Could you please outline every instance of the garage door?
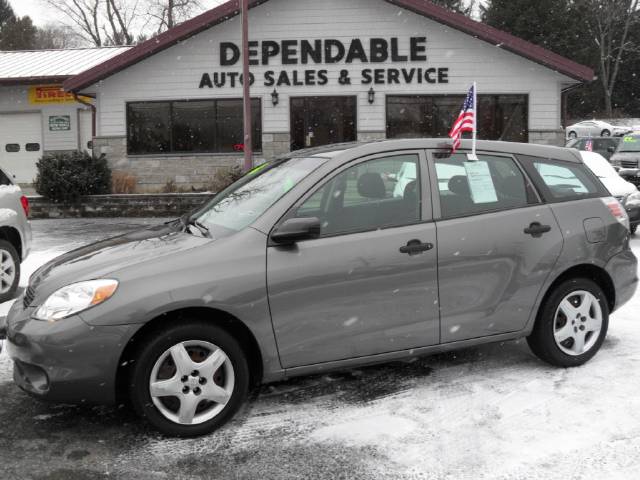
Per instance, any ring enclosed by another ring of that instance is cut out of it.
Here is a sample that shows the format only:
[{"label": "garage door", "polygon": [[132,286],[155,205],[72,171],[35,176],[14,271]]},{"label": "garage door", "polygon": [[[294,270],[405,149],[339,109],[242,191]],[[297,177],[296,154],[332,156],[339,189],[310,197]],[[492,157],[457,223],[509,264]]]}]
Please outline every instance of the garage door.
[{"label": "garage door", "polygon": [[36,163],[42,154],[42,130],[40,113],[15,113],[10,114],[0,114],[0,164],[5,171],[14,175],[16,183],[32,183],[36,175]]}]

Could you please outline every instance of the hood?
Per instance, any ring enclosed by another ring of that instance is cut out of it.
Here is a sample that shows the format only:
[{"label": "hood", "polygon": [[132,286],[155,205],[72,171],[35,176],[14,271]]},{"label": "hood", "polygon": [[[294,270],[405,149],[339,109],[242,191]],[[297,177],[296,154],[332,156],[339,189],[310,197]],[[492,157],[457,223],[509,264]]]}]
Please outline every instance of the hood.
[{"label": "hood", "polygon": [[614,176],[610,177],[600,177],[600,181],[604,184],[608,191],[615,197],[625,197],[637,191],[637,187],[633,184],[629,182],[618,176]]},{"label": "hood", "polygon": [[137,231],[91,244],[69,252],[54,259],[43,266],[32,275],[30,281],[30,287],[36,288],[43,283],[47,283],[47,290],[54,290],[68,284],[86,280],[104,277],[120,269],[181,252],[209,243],[211,239],[199,237],[185,233],[174,223]]},{"label": "hood", "polygon": [[617,152],[612,155],[611,160],[611,161],[618,160],[639,160],[640,158],[640,152]]}]

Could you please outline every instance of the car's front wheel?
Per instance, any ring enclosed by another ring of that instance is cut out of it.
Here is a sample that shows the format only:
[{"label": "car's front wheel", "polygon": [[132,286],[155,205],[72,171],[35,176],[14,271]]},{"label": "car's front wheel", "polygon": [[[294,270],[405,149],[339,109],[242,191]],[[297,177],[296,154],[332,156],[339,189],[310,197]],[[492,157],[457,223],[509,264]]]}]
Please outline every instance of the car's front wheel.
[{"label": "car's front wheel", "polygon": [[20,257],[14,246],[6,240],[0,240],[0,303],[13,299],[15,295],[20,279]]},{"label": "car's front wheel", "polygon": [[222,425],[234,415],[246,398],[249,387],[249,368],[243,350],[234,337],[215,325],[199,321],[193,321],[159,331],[147,340],[137,356],[131,373],[129,392],[132,403],[137,413],[147,419],[153,426],[166,435],[188,437],[208,434]]},{"label": "car's front wheel", "polygon": [[601,134],[602,137],[609,137],[611,136],[611,132],[608,130],[606,129],[602,131]]},{"label": "car's front wheel", "polygon": [[565,280],[548,296],[539,311],[533,331],[527,339],[529,346],[538,357],[553,365],[561,367],[574,367],[584,364],[596,354],[605,339],[608,327],[609,309],[607,300],[601,288],[591,280],[583,278]]},{"label": "car's front wheel", "polygon": [[571,131],[570,133],[569,131],[568,138],[571,139],[576,139],[577,137],[577,133],[575,131]]}]

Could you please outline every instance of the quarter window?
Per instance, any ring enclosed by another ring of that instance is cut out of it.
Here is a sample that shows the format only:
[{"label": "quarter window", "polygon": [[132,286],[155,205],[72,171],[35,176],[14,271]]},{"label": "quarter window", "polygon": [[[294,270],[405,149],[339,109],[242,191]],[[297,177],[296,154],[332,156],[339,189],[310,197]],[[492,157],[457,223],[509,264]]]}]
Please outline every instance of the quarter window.
[{"label": "quarter window", "polygon": [[418,155],[410,154],[387,157],[368,161],[347,169],[336,176],[317,191],[301,205],[294,216],[299,217],[318,217],[322,222],[322,236],[359,232],[413,224],[421,221],[421,203],[419,160]]},{"label": "quarter window", "polygon": [[593,179],[577,165],[562,164],[561,163],[538,160],[533,162],[534,169],[548,188],[551,197],[555,200],[570,200],[582,198],[599,194],[600,190]]},{"label": "quarter window", "polygon": [[496,157],[485,155],[479,155],[479,161],[467,161],[466,155],[457,154],[445,159],[436,159],[435,163],[442,218],[451,218],[478,214],[486,212],[524,207],[539,202],[533,188],[513,159],[506,157]]},{"label": "quarter window", "polygon": [[[127,104],[127,141],[129,154],[213,153],[221,153],[242,152],[244,147],[243,135],[243,107],[242,100],[236,99],[177,101],[157,102],[136,102]],[[259,99],[252,99],[254,148],[261,151],[261,103]]]}]

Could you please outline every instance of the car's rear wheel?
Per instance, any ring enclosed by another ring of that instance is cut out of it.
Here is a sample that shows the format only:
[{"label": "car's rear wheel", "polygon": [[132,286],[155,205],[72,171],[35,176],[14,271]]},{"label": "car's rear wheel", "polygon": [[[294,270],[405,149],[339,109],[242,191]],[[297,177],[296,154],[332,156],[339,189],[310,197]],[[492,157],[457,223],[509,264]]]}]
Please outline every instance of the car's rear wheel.
[{"label": "car's rear wheel", "polygon": [[570,131],[568,137],[571,139],[573,139],[577,138],[577,133],[574,131]]},{"label": "car's rear wheel", "polygon": [[13,299],[15,295],[20,279],[20,260],[18,252],[12,244],[5,240],[0,240],[0,303]]},{"label": "car's rear wheel", "polygon": [[568,279],[556,287],[540,308],[533,331],[527,339],[529,346],[538,357],[553,365],[561,367],[574,367],[584,364],[596,354],[605,339],[608,327],[609,309],[607,300],[601,288],[591,280],[584,278]]},{"label": "car's rear wheel", "polygon": [[187,437],[208,434],[222,425],[234,415],[246,398],[249,388],[249,368],[243,350],[236,340],[224,330],[214,325],[199,321],[193,321],[159,331],[147,340],[138,354],[131,373],[129,392],[132,403],[137,413],[145,418],[157,429],[165,435]]},{"label": "car's rear wheel", "polygon": [[604,137],[609,137],[611,136],[611,132],[609,130],[605,129],[601,132],[601,136]]}]

